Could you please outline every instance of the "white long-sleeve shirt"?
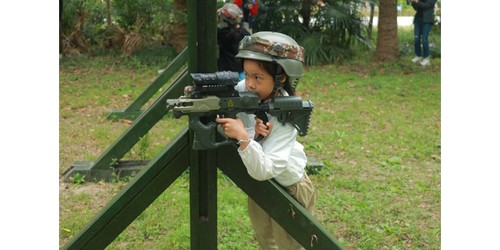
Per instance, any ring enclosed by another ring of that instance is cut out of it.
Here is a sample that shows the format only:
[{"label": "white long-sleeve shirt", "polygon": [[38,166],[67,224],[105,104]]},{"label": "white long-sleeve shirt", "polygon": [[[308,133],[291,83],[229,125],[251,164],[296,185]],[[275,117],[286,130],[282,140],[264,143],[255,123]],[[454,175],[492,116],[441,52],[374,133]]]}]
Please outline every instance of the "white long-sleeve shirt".
[{"label": "white long-sleeve shirt", "polygon": [[[296,141],[298,132],[291,124],[287,123],[284,126],[276,117],[268,115],[269,120],[273,125],[271,133],[264,139],[260,143],[252,140],[245,149],[238,148],[238,151],[249,174],[253,178],[260,181],[274,178],[277,182],[283,186],[289,186],[299,181],[304,176],[304,169],[307,163],[307,158],[303,149],[303,145]],[[242,120],[246,130],[252,139],[255,132],[255,114],[238,113],[238,117]],[[245,81],[243,80],[234,88],[239,91],[246,91]]]}]

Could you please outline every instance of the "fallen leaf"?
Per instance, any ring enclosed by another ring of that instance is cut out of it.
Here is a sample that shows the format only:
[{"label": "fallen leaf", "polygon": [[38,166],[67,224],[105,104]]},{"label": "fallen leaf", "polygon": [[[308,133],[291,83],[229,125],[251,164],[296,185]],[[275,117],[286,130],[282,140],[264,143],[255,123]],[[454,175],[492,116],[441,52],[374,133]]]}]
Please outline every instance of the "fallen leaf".
[{"label": "fallen leaf", "polygon": [[439,155],[432,154],[431,157],[431,158],[439,160],[441,159]]}]

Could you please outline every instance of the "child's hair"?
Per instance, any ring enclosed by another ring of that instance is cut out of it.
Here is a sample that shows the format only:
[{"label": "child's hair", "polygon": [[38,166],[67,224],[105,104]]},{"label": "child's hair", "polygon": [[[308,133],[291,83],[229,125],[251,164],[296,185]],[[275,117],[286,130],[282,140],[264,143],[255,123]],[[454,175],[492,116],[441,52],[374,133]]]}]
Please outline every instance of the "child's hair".
[{"label": "child's hair", "polygon": [[[282,67],[281,66],[277,64],[272,62],[262,61],[257,61],[261,69],[263,69],[265,72],[274,77],[278,71],[278,67]],[[287,90],[288,95],[293,96],[295,95],[295,91],[294,87],[290,84],[290,79],[282,69],[279,71],[283,72],[278,76],[282,78],[281,74],[285,74],[283,75],[286,76],[286,80],[283,84],[283,90],[284,88],[286,92]]]}]

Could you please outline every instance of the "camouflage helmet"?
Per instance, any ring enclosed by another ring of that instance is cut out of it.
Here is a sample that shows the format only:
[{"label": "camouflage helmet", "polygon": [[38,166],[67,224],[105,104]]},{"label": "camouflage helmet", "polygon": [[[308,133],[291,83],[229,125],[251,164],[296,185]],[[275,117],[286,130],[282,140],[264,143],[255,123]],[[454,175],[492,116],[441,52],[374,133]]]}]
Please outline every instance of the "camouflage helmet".
[{"label": "camouflage helmet", "polygon": [[294,39],[284,34],[275,32],[263,31],[246,37],[241,40],[239,47],[239,51],[235,58],[259,60],[263,61],[274,62],[281,66],[287,75],[296,83],[299,78],[303,76],[304,48],[299,45]]},{"label": "camouflage helmet", "polygon": [[217,15],[218,15],[220,19],[219,18],[218,28],[224,28],[229,26],[230,25],[235,25],[240,23],[243,17],[243,13],[241,9],[235,4],[231,3],[225,3],[222,7],[217,10]]}]

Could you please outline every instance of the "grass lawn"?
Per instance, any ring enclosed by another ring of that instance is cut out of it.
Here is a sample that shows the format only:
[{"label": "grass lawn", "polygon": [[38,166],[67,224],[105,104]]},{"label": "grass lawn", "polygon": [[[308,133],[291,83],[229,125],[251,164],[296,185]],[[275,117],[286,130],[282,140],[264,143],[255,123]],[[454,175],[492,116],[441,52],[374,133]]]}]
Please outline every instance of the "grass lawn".
[{"label": "grass lawn", "polygon": [[[350,64],[307,67],[298,87],[299,95],[315,103],[308,136],[299,138],[304,145],[307,154],[324,163],[325,167],[317,174],[310,176],[319,191],[315,216],[322,225],[348,249],[439,249],[441,241],[440,209],[441,181],[440,176],[441,160],[441,88],[440,59],[434,59],[432,67],[424,68],[409,63],[410,56],[405,56],[399,62],[387,64],[375,64],[365,61]],[[104,56],[92,58],[62,58],[60,62],[60,146],[60,174],[75,161],[96,160],[130,125],[130,121],[113,122],[105,119],[110,110],[126,108],[155,78],[158,70],[166,65],[145,65],[139,60]],[[108,249],[189,249],[189,177],[186,172],[147,209],[110,245]],[[60,183],[60,246],[62,246],[94,217],[103,206],[127,184],[126,179],[109,182]],[[246,195],[221,173],[218,179],[218,249],[257,249],[246,208]],[[187,125],[187,119],[164,118],[149,132],[147,141],[137,145],[124,157],[128,159],[151,159],[176,135]]]}]

